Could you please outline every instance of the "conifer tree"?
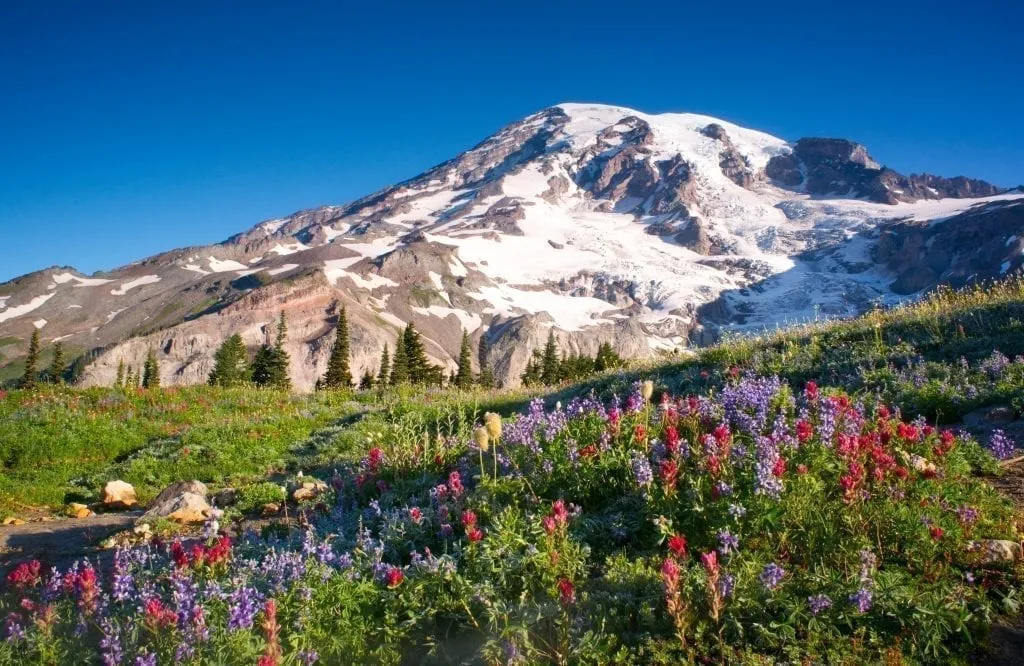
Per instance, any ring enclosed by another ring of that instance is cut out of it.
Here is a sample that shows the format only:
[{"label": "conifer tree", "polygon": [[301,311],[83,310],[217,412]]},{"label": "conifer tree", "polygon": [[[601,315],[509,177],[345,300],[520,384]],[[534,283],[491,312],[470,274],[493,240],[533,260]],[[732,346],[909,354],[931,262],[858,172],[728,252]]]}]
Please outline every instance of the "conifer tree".
[{"label": "conifer tree", "polygon": [[249,377],[249,371],[246,358],[247,354],[245,346],[239,334],[234,334],[224,341],[214,356],[215,364],[207,382],[212,386],[236,386],[244,383]]},{"label": "conifer tree", "polygon": [[37,382],[40,339],[38,328],[34,328],[30,340],[28,354],[26,360],[25,370],[20,383],[21,388],[27,389],[31,389],[35,387]]},{"label": "conifer tree", "polygon": [[125,380],[123,386],[126,388],[135,386],[135,380],[132,366],[129,365],[127,368]]},{"label": "conifer tree", "polygon": [[370,370],[366,370],[363,375],[361,379],[359,384],[359,388],[363,390],[368,390],[374,387],[375,380],[374,375]]},{"label": "conifer tree", "polygon": [[521,377],[522,383],[526,386],[534,386],[541,383],[542,363],[542,357],[540,351],[535,349],[532,353],[531,358],[528,362]]},{"label": "conifer tree", "polygon": [[263,385],[288,391],[291,387],[289,372],[290,358],[284,347],[287,335],[287,325],[285,315],[282,310],[279,318],[274,346],[268,349],[264,361],[266,379]]},{"label": "conifer tree", "polygon": [[478,363],[480,371],[476,382],[483,388],[488,389],[494,387],[494,376],[489,361],[489,353],[490,347],[487,341],[486,334],[482,334],[478,346]]},{"label": "conifer tree", "polygon": [[64,376],[67,369],[63,351],[62,343],[58,340],[54,346],[54,355],[47,374],[50,382],[57,384],[62,384],[64,380]]},{"label": "conifer tree", "polygon": [[408,357],[406,351],[405,338],[404,334],[399,336],[397,343],[392,365],[390,380],[389,384],[392,386],[398,386],[409,382],[410,380]]},{"label": "conifer tree", "polygon": [[257,350],[251,366],[251,381],[256,385],[260,387],[269,387],[272,383],[272,366],[274,362],[274,349],[265,343]]},{"label": "conifer tree", "polygon": [[329,389],[349,388],[354,385],[349,363],[350,348],[346,309],[342,307],[339,316],[336,329],[336,337],[323,381],[323,387]]},{"label": "conifer tree", "polygon": [[142,384],[143,388],[150,389],[159,388],[160,384],[159,368],[154,350],[150,349],[147,353],[143,371]]},{"label": "conifer tree", "polygon": [[380,366],[376,382],[378,388],[384,388],[390,383],[391,373],[389,349],[386,343],[381,356]]},{"label": "conifer tree", "polygon": [[604,342],[599,346],[594,363],[594,370],[600,372],[618,367],[622,364],[622,360],[614,350],[610,342]]},{"label": "conifer tree", "polygon": [[454,377],[452,382],[458,389],[468,389],[472,386],[473,378],[471,364],[471,356],[472,354],[468,332],[464,330],[462,337],[457,373]]},{"label": "conifer tree", "polygon": [[428,361],[422,341],[413,324],[409,322],[403,334],[403,342],[408,370],[409,381],[414,384],[438,383],[435,370]]},{"label": "conifer tree", "polygon": [[550,330],[548,338],[543,352],[543,356],[541,364],[541,374],[540,379],[543,384],[550,385],[557,383],[559,379],[559,356],[558,349],[553,330]]},{"label": "conifer tree", "polygon": [[114,384],[115,388],[122,388],[125,384],[125,364],[123,359],[120,359],[117,368],[117,372]]}]

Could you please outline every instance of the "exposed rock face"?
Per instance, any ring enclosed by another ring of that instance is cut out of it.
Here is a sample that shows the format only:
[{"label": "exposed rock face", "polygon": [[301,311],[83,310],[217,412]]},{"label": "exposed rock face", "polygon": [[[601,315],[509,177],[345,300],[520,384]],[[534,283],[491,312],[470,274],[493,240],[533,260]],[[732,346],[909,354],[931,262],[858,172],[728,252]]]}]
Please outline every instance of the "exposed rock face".
[{"label": "exposed rock face", "polygon": [[882,231],[877,242],[876,258],[897,276],[890,288],[897,294],[910,294],[934,287],[941,282],[955,287],[996,278],[1020,267],[1024,260],[1016,241],[1024,237],[1024,201],[993,203],[980,210],[973,210],[936,223],[898,223]]},{"label": "exposed rock face", "polygon": [[[711,342],[723,329],[753,329],[808,317],[852,315],[876,302],[892,303],[942,282],[957,284],[1018,269],[1024,244],[1012,205],[1024,192],[979,200],[954,198],[996,195],[999,189],[978,180],[900,174],[879,166],[861,145],[845,140],[803,139],[795,144],[723,121],[691,114],[650,115],[614,106],[568,104],[541,111],[502,129],[473,148],[409,180],[342,206],[323,206],[265,222],[215,245],[174,250],[90,277],[67,267],[42,270],[0,285],[0,341],[0,379],[14,376],[33,329],[39,327],[45,347],[59,339],[76,360],[80,385],[111,385],[122,362],[138,371],[149,351],[156,353],[164,385],[203,383],[212,369],[214,352],[227,337],[237,332],[251,351],[272,338],[279,313],[287,315],[291,381],[298,390],[310,389],[325,370],[340,308],[348,310],[352,372],[375,371],[385,344],[393,351],[400,331],[411,321],[420,332],[429,358],[451,372],[464,330],[476,341],[487,335],[498,382],[515,385],[533,347],[542,346],[552,328],[566,350],[593,353],[601,341],[612,342],[624,356],[649,356],[687,344]],[[926,205],[907,204],[888,212],[865,200],[890,203],[929,199]]]},{"label": "exposed rock face", "polygon": [[774,156],[766,165],[766,175],[784,186],[795,187],[801,184],[808,193],[816,195],[833,195],[861,197],[883,203],[913,202],[922,199],[985,197],[1002,193],[1002,189],[984,181],[962,177],[944,178],[926,174],[905,176],[878,164],[863,145],[845,139],[801,138],[794,146],[791,154]]}]

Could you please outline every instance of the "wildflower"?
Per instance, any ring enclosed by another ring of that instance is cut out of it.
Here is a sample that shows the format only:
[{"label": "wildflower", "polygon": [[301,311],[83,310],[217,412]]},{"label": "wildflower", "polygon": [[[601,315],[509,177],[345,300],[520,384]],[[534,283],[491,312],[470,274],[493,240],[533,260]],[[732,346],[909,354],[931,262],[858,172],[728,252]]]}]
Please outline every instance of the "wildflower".
[{"label": "wildflower", "polygon": [[727,530],[720,530],[717,535],[720,544],[718,552],[725,556],[738,551],[739,539]]},{"label": "wildflower", "polygon": [[489,450],[490,437],[485,427],[479,427],[474,430],[473,435],[475,443],[481,451],[486,452]]},{"label": "wildflower", "polygon": [[281,656],[281,647],[279,641],[279,633],[280,629],[277,619],[277,611],[275,599],[268,599],[264,606],[264,619],[262,625],[264,633],[266,645],[263,654],[258,661],[259,666],[277,666]]},{"label": "wildflower", "polygon": [[659,477],[666,489],[673,489],[676,485],[679,469],[677,463],[673,460],[667,459],[662,461],[659,466]]},{"label": "wildflower", "polygon": [[32,560],[20,564],[7,575],[7,583],[11,586],[17,589],[23,589],[36,586],[40,584],[42,580],[41,575],[41,563],[37,560]]},{"label": "wildflower", "polygon": [[1006,460],[1012,456],[1016,447],[1014,443],[1006,434],[1002,429],[996,429],[992,431],[987,448],[994,457],[1000,460]]},{"label": "wildflower", "polygon": [[721,599],[726,599],[731,597],[735,584],[735,576],[730,574],[726,574],[721,576],[720,580],[718,581],[717,590],[718,594]]},{"label": "wildflower", "polygon": [[643,424],[636,424],[634,427],[634,441],[641,443],[646,443],[647,439],[647,433],[646,429]]},{"label": "wildflower", "polygon": [[933,540],[937,540],[941,539],[944,535],[944,530],[940,527],[934,525],[929,528],[930,535]]},{"label": "wildflower", "polygon": [[377,472],[382,465],[384,460],[384,455],[382,449],[378,447],[372,447],[369,452],[366,461],[366,465],[371,472]]},{"label": "wildflower", "polygon": [[654,385],[651,380],[645,380],[642,384],[641,389],[641,393],[645,401],[649,401],[653,395]]},{"label": "wildflower", "polygon": [[422,510],[417,507],[411,507],[408,512],[410,520],[415,524],[418,525],[421,523],[422,517]]},{"label": "wildflower", "polygon": [[805,443],[809,441],[813,434],[813,427],[807,420],[799,420],[796,425],[796,430],[798,441],[801,443]]},{"label": "wildflower", "polygon": [[662,565],[661,570],[667,611],[672,618],[676,629],[676,634],[682,646],[686,644],[686,628],[688,623],[685,602],[680,590],[679,579],[680,570],[678,564],[671,558],[665,558]]},{"label": "wildflower", "polygon": [[767,590],[772,591],[778,588],[782,581],[786,573],[784,569],[775,563],[770,563],[765,566],[760,575],[759,579],[762,584]]},{"label": "wildflower", "polygon": [[688,546],[686,538],[681,535],[675,534],[668,538],[667,544],[670,551],[675,558],[681,560],[687,556]]},{"label": "wildflower", "polygon": [[808,597],[808,605],[812,615],[818,615],[825,610],[831,607],[833,603],[832,599],[828,596],[824,594],[819,594]]},{"label": "wildflower", "polygon": [[319,661],[319,654],[313,649],[300,651],[297,655],[297,661],[304,666],[311,666]]},{"label": "wildflower", "polygon": [[813,381],[809,381],[805,384],[804,391],[804,395],[807,400],[812,402],[817,400],[819,396],[819,392],[818,385]]},{"label": "wildflower", "polygon": [[256,590],[250,587],[243,586],[236,589],[228,598],[228,619],[227,626],[229,630],[247,629],[252,625],[259,608],[260,596]]},{"label": "wildflower", "polygon": [[644,487],[649,486],[653,480],[653,473],[649,464],[645,457],[635,454],[631,465],[637,485]]},{"label": "wildflower", "polygon": [[475,543],[481,541],[485,533],[479,528],[475,527],[467,530],[466,534],[467,538],[470,543]]},{"label": "wildflower", "polygon": [[545,516],[542,520],[542,526],[545,532],[549,536],[553,536],[556,531],[557,527],[556,521],[553,516]]},{"label": "wildflower", "polygon": [[977,522],[980,516],[978,509],[965,505],[961,505],[956,511],[959,520],[966,528]]},{"label": "wildflower", "polygon": [[388,589],[393,589],[399,586],[404,581],[404,573],[400,568],[392,566],[387,572],[386,577],[386,581]]},{"label": "wildflower", "polygon": [[714,551],[710,551],[701,555],[701,561],[702,565],[710,577],[717,577],[720,567],[719,568],[717,553]]},{"label": "wildflower", "polygon": [[457,470],[451,472],[449,475],[447,488],[453,498],[457,499],[464,493],[464,487],[462,483],[460,474]]},{"label": "wildflower", "polygon": [[463,512],[461,520],[463,525],[465,529],[469,530],[476,526],[477,520],[477,516],[473,510],[467,510]]},{"label": "wildflower", "polygon": [[855,593],[850,595],[849,598],[850,603],[857,607],[858,613],[866,613],[872,606],[873,595],[870,589],[861,586]]},{"label": "wildflower", "polygon": [[498,442],[502,435],[502,419],[498,414],[490,412],[484,413],[484,426],[492,441]]},{"label": "wildflower", "polygon": [[157,598],[151,598],[144,604],[144,623],[151,631],[155,632],[176,626],[178,618],[176,613],[172,610],[168,608]]},{"label": "wildflower", "polygon": [[157,666],[157,655],[154,653],[150,653],[146,651],[142,651],[136,657],[134,666]]},{"label": "wildflower", "polygon": [[562,605],[567,607],[573,605],[575,602],[575,585],[567,578],[563,577],[559,579],[557,585],[559,594],[559,598]]}]

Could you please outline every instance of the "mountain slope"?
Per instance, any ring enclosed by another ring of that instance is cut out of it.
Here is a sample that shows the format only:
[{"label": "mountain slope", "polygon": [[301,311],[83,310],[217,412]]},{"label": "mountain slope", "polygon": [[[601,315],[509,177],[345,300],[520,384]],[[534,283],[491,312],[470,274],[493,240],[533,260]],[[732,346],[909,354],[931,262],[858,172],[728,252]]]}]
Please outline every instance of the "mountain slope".
[{"label": "mountain slope", "polygon": [[[42,270],[0,286],[0,339],[25,340],[32,326],[42,327],[44,342],[58,339],[89,356],[82,383],[110,383],[119,360],[138,365],[150,347],[158,351],[165,383],[203,382],[212,364],[212,353],[226,336],[238,331],[249,346],[263,343],[278,309],[288,313],[293,377],[298,388],[309,388],[326,365],[335,314],[343,303],[349,309],[354,372],[374,367],[381,351],[410,320],[423,332],[429,355],[453,368],[462,328],[490,340],[497,376],[515,384],[532,348],[540,346],[553,325],[565,350],[592,353],[606,340],[628,356],[643,356],[715,339],[723,330],[750,329],[816,316],[849,316],[878,303],[894,303],[941,283],[961,284],[1012,272],[1024,262],[1024,195],[971,179],[899,174],[876,163],[863,146],[839,139],[801,139],[796,144],[694,113],[649,115],[621,107],[563,103],[508,126],[470,150],[410,180],[343,206],[321,207],[260,224],[217,245],[171,251],[107,273],[87,277],[67,268]],[[21,343],[0,346],[8,364],[24,350]]]}]

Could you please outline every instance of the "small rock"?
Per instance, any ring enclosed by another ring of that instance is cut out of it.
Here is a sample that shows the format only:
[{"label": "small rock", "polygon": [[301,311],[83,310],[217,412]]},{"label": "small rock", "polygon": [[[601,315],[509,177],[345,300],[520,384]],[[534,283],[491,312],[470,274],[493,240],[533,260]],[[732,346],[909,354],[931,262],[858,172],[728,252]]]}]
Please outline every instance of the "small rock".
[{"label": "small rock", "polygon": [[106,482],[100,495],[105,508],[117,510],[130,508],[138,503],[136,492],[133,486],[126,482],[119,480]]},{"label": "small rock", "polygon": [[268,516],[275,515],[280,512],[280,506],[276,503],[267,503],[262,506],[262,516]]},{"label": "small rock", "polygon": [[975,547],[982,552],[986,562],[1007,562],[1012,563],[1021,557],[1021,544],[1017,542],[1006,540],[990,539],[971,543],[970,545]]},{"label": "small rock", "polygon": [[181,523],[202,523],[214,515],[215,511],[206,500],[206,486],[198,481],[182,481],[170,485],[159,494],[147,512],[139,519],[139,523],[151,521],[155,518],[162,517]]},{"label": "small rock", "polygon": [[237,501],[238,493],[236,489],[232,488],[224,488],[213,495],[213,505],[217,507],[225,507],[234,505]]},{"label": "small rock", "polygon": [[151,526],[147,523],[142,523],[135,526],[132,531],[135,535],[142,536],[147,536],[151,534]]},{"label": "small rock", "polygon": [[86,505],[79,503],[70,503],[68,506],[68,515],[75,518],[81,519],[88,518],[96,514]]},{"label": "small rock", "polygon": [[1001,424],[1012,422],[1014,418],[1014,413],[1012,408],[1008,406],[995,406],[990,409],[984,414],[984,418],[987,422]]},{"label": "small rock", "polygon": [[5,526],[13,526],[24,525],[25,521],[21,519],[14,517],[8,517],[3,520],[2,524]]},{"label": "small rock", "polygon": [[327,484],[319,479],[309,481],[304,481],[299,488],[294,491],[292,495],[293,499],[297,502],[305,501],[314,499],[320,495],[328,489]]}]

